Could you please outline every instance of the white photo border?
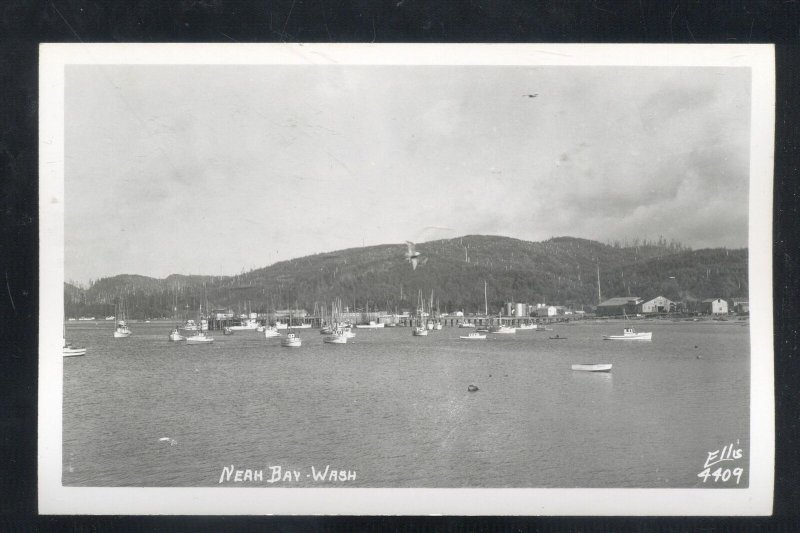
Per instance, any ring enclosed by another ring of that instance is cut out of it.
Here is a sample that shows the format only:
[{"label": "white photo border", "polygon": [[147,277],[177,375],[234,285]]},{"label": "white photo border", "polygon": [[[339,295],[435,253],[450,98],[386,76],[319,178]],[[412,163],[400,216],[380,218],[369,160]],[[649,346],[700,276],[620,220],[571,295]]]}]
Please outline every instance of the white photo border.
[{"label": "white photo border", "polygon": [[[775,66],[773,45],[701,44],[197,44],[41,44],[39,60],[39,170],[40,256],[38,435],[38,501],[40,514],[271,515],[510,515],[751,516],[772,514],[773,498],[775,425],[774,420],[772,269],[772,207],[775,107]],[[750,430],[749,487],[738,489],[536,489],[254,488],[207,487],[193,488],[62,487],[62,428],[63,360],[60,351],[63,315],[64,249],[64,67],[77,64],[142,65],[408,65],[659,66],[750,67],[752,75],[749,206],[750,370]]]}]

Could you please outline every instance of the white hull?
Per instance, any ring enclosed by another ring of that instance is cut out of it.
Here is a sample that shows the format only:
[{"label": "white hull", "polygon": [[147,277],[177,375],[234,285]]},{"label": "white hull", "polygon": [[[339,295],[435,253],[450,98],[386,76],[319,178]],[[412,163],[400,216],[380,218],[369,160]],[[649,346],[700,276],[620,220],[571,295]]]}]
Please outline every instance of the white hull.
[{"label": "white hull", "polygon": [[462,323],[457,327],[462,328],[475,328],[475,325],[471,323]]},{"label": "white hull", "polygon": [[348,338],[344,334],[338,335],[332,334],[334,335],[329,335],[324,337],[323,342],[330,344],[346,344]]},{"label": "white hull", "polygon": [[86,354],[87,350],[86,348],[73,347],[72,345],[65,340],[63,347],[63,356],[65,357],[78,356],[82,356]]},{"label": "white hull", "polygon": [[493,334],[512,334],[516,333],[516,329],[505,326],[502,326],[498,328],[492,328],[488,331]]},{"label": "white hull", "polygon": [[170,341],[176,342],[180,341],[185,340],[185,337],[176,331],[173,331],[168,337]]},{"label": "white hull", "polygon": [[265,338],[272,338],[279,337],[281,336],[280,332],[276,329],[272,328],[267,328],[264,330],[264,334]]},{"label": "white hull", "polygon": [[413,336],[426,336],[429,334],[428,333],[427,329],[420,327],[415,327],[412,333]]},{"label": "white hull", "polygon": [[207,336],[204,334],[200,334],[192,336],[186,338],[186,344],[188,345],[209,344],[214,342],[214,338]]},{"label": "white hull", "polygon": [[232,331],[257,331],[258,326],[256,325],[251,326],[249,325],[243,326],[245,325],[241,325],[239,326],[231,326],[228,328]]},{"label": "white hull", "polygon": [[294,333],[289,333],[286,337],[281,340],[281,346],[286,347],[300,347],[303,341],[298,337],[296,337]]},{"label": "white hull", "polygon": [[294,329],[308,329],[312,328],[312,325],[309,323],[302,323],[304,324],[294,325],[291,327]]},{"label": "white hull", "polygon": [[475,333],[465,336],[460,336],[460,339],[469,340],[484,340],[487,338],[486,335]]},{"label": "white hull", "polygon": [[600,372],[608,372],[612,369],[612,364],[606,363],[599,363],[595,364],[574,364],[570,367],[575,371]]},{"label": "white hull", "polygon": [[524,324],[516,327],[517,330],[537,330],[538,326],[535,324]]},{"label": "white hull", "polygon": [[624,331],[623,335],[604,335],[603,338],[605,340],[637,340],[652,341],[652,332],[637,332],[629,328]]},{"label": "white hull", "polygon": [[131,335],[131,331],[127,330],[128,331],[123,331],[115,330],[114,333],[114,338],[126,338],[130,336]]},{"label": "white hull", "polygon": [[361,329],[377,329],[384,328],[384,324],[380,323],[381,324],[371,322],[370,324],[359,324],[355,326],[356,328]]},{"label": "white hull", "polygon": [[434,325],[434,329],[437,330],[442,330],[443,327],[442,324],[437,323],[437,324]]}]

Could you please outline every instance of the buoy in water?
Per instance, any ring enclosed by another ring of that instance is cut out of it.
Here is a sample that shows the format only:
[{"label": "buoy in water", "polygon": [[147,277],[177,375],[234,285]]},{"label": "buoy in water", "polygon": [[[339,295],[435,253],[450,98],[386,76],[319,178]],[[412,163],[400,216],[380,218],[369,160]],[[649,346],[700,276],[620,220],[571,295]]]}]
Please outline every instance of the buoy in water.
[{"label": "buoy in water", "polygon": [[471,383],[468,387],[468,391],[471,392],[475,392],[479,390],[480,389],[476,386],[472,384]]}]

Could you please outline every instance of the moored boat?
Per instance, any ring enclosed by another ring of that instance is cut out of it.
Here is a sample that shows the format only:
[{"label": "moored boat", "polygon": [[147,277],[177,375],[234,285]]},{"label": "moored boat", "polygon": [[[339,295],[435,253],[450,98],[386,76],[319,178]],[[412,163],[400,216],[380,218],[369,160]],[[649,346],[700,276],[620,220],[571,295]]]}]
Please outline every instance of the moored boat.
[{"label": "moored boat", "polygon": [[87,353],[87,349],[84,347],[75,347],[64,339],[63,349],[62,353],[63,357],[79,356],[83,356]]},{"label": "moored boat", "polygon": [[459,328],[474,328],[476,327],[475,324],[474,324],[470,322],[463,322],[458,325]]},{"label": "moored boat", "polygon": [[517,326],[516,327],[517,330],[524,330],[522,331],[529,330],[537,330],[538,328],[537,324],[530,323],[528,324],[521,324]]},{"label": "moored boat", "polygon": [[194,335],[186,337],[186,344],[188,345],[209,344],[214,342],[214,338],[208,335],[204,331],[199,331]]},{"label": "moored boat", "polygon": [[371,321],[367,324],[357,324],[355,327],[359,329],[376,329],[383,328],[385,324],[381,323],[377,323],[376,321]]},{"label": "moored boat", "polygon": [[428,330],[423,326],[418,326],[413,328],[412,335],[415,336],[427,336],[428,334]]},{"label": "moored boat", "polygon": [[327,335],[323,339],[323,343],[334,344],[346,344],[348,338],[342,329],[338,329]]},{"label": "moored boat", "polygon": [[178,328],[176,327],[168,336],[168,340],[175,342],[185,340],[185,336],[184,336],[180,333]]},{"label": "moored boat", "polygon": [[273,327],[266,327],[264,330],[264,334],[265,338],[269,338],[280,337],[281,335],[277,328]]},{"label": "moored boat", "polygon": [[461,339],[470,340],[484,340],[487,338],[485,334],[483,334],[476,332],[471,332],[467,335],[458,337]]},{"label": "moored boat", "polygon": [[604,335],[603,338],[605,340],[644,340],[648,341],[652,340],[652,332],[638,332],[632,328],[625,328],[622,335]]},{"label": "moored boat", "polygon": [[512,334],[516,333],[516,329],[505,325],[499,325],[497,326],[493,326],[489,328],[489,333],[496,334]]},{"label": "moored boat", "polygon": [[126,338],[130,336],[132,332],[127,325],[124,320],[117,322],[117,324],[113,335],[115,339],[116,338]]},{"label": "moored boat", "polygon": [[293,333],[288,333],[281,341],[281,346],[286,347],[299,347],[302,345],[302,341],[300,337]]},{"label": "moored boat", "polygon": [[612,369],[612,364],[608,363],[583,363],[579,364],[575,364],[571,365],[572,370],[576,371],[597,372],[608,372]]}]

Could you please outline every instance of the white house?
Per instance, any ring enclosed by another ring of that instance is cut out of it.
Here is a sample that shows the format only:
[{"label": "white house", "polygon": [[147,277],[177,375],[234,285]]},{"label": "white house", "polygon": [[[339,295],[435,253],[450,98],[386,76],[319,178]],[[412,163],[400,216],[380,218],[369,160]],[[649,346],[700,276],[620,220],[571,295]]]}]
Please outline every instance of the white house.
[{"label": "white house", "polygon": [[702,308],[704,312],[712,314],[728,314],[728,304],[726,300],[719,298],[714,299],[709,299],[703,300],[702,304]]}]

